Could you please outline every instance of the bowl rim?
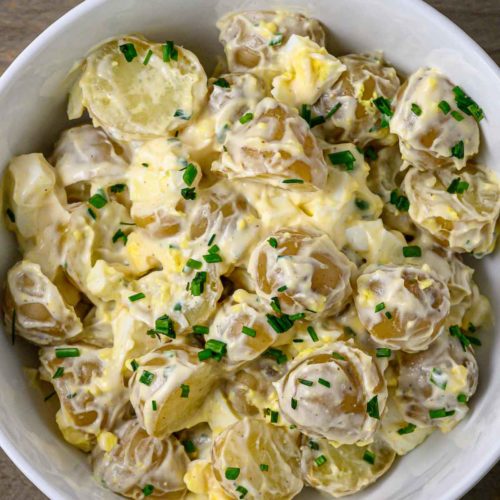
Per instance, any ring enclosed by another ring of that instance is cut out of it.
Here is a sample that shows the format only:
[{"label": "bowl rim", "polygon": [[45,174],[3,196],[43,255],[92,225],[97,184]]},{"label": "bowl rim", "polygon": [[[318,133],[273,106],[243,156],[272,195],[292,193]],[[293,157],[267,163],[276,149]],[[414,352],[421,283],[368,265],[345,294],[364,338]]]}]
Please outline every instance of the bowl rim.
[{"label": "bowl rim", "polygon": [[[91,11],[107,1],[105,0],[84,0],[56,20],[43,31],[28,45],[21,52],[8,67],[0,77],[0,95],[10,82],[16,79],[18,73],[29,60],[41,50],[46,41],[65,29],[66,25],[72,22],[85,13]],[[446,16],[423,0],[398,0],[400,6],[419,12],[425,17],[433,18],[433,21],[454,36],[461,38],[469,45],[471,51],[500,79],[500,68],[482,47],[463,30]],[[18,452],[16,447],[0,426],[0,446],[14,464],[42,493],[53,499],[67,500],[61,493],[59,489],[48,482],[42,474],[26,459]],[[490,454],[484,457],[481,463],[467,474],[463,474],[448,493],[448,498],[459,498],[480,481],[494,466],[500,459],[500,441],[496,447],[490,448]]]}]

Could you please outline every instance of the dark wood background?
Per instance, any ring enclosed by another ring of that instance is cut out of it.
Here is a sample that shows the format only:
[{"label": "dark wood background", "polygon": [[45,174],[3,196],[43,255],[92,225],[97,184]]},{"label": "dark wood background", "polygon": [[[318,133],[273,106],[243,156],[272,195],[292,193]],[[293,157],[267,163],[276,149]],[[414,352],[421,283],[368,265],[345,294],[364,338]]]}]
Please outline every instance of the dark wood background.
[{"label": "dark wood background", "polygon": [[[49,25],[72,7],[78,4],[80,0],[0,0],[0,75],[4,71],[11,61],[41,32]],[[482,46],[496,62],[500,65],[500,0],[426,0],[457,24]],[[0,499],[5,500],[41,500],[46,498],[17,469],[0,449]],[[500,500],[500,463],[463,498],[467,500]],[[500,439],[500,436],[492,436],[492,439]]]}]

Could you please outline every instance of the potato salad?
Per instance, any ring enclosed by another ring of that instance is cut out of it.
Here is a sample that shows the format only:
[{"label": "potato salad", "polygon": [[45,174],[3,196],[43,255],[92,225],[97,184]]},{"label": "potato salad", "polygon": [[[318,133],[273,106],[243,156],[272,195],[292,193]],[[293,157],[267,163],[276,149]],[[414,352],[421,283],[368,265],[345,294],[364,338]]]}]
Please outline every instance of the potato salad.
[{"label": "potato salad", "polygon": [[14,157],[4,172],[2,207],[5,224],[16,236],[22,258],[7,272],[2,314],[13,343],[26,341],[38,347],[40,399],[51,399],[62,438],[88,455],[93,477],[103,486],[124,497],[198,500],[251,499],[292,499],[308,486],[335,498],[352,494],[378,480],[398,458],[416,448],[435,431],[448,433],[467,416],[479,380],[475,351],[490,320],[489,304],[475,283],[470,261],[487,256],[495,247],[500,206],[500,182],[493,170],[477,161],[483,111],[473,95],[434,67],[425,67],[404,78],[380,52],[341,55],[328,52],[321,22],[301,14],[277,10],[230,13],[217,22],[225,58],[209,78],[195,53],[171,40],[154,42],[140,35],[122,35],[94,47],[79,63],[67,107],[70,123],[49,154],[33,153]]}]

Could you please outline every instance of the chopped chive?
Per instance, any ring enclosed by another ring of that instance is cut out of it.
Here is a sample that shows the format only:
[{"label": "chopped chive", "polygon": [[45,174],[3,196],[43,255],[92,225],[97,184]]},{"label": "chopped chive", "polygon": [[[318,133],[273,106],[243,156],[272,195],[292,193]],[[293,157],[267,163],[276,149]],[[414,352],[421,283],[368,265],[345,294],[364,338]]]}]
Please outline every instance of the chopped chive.
[{"label": "chopped chive", "polygon": [[382,311],[384,308],[385,310],[385,303],[383,302],[380,303],[375,306],[375,311],[376,313]]},{"label": "chopped chive", "polygon": [[375,150],[373,146],[367,146],[364,151],[364,155],[365,159],[369,160],[374,161],[378,159],[378,155],[376,150]]},{"label": "chopped chive", "polygon": [[315,330],[312,326],[308,326],[307,328],[307,332],[308,332],[313,342],[318,342],[319,340],[318,336]]},{"label": "chopped chive", "polygon": [[372,102],[382,114],[391,117],[393,116],[393,112],[391,108],[391,101],[387,99],[382,96],[372,100]]},{"label": "chopped chive", "polygon": [[174,114],[173,116],[187,121],[188,120],[191,118],[191,115],[187,114],[188,113],[181,109],[177,109]]},{"label": "chopped chive", "polygon": [[64,367],[58,367],[53,376],[52,375],[52,379],[56,379],[62,377],[64,373]]},{"label": "chopped chive", "polygon": [[149,166],[149,164],[147,163],[141,163],[142,166],[146,168],[150,167]]},{"label": "chopped chive", "polygon": [[472,345],[481,346],[482,344],[480,340],[476,337],[474,337],[466,335],[465,337],[467,338]]},{"label": "chopped chive", "polygon": [[261,471],[267,472],[269,469],[269,465],[267,464],[260,464],[259,467]]},{"label": "chopped chive", "polygon": [[127,62],[131,62],[136,56],[137,58],[137,52],[135,47],[133,43],[126,43],[119,46],[119,49],[124,56]]},{"label": "chopped chive", "polygon": [[422,108],[418,105],[416,103],[412,103],[411,106],[411,111],[417,116],[421,116],[422,112]]},{"label": "chopped chive", "polygon": [[468,337],[464,335],[461,329],[458,325],[453,325],[449,327],[449,332],[451,336],[457,337],[461,344],[464,351],[466,351],[467,347],[470,346],[471,343]]},{"label": "chopped chive", "polygon": [[438,368],[433,368],[431,372],[430,378],[430,382],[435,385],[439,388],[443,390],[445,390],[447,385],[447,380],[442,378],[443,372]]},{"label": "chopped chive", "polygon": [[222,88],[230,88],[230,84],[229,83],[226,79],[221,77],[222,78],[219,78],[213,82],[213,85],[218,86]]},{"label": "chopped chive", "polygon": [[443,100],[438,104],[439,109],[446,115],[447,114],[451,111],[451,107],[447,101]]},{"label": "chopped chive", "polygon": [[288,358],[284,352],[278,349],[274,348],[268,348],[263,354],[263,355],[274,359],[277,363],[278,364],[283,364],[287,362]]},{"label": "chopped chive", "polygon": [[397,190],[393,190],[390,195],[390,203],[396,206],[396,208],[400,211],[405,212],[403,211],[408,211],[410,206],[410,203],[407,197],[403,195],[399,195]]},{"label": "chopped chive", "polygon": [[305,379],[299,378],[298,380],[300,384],[307,386],[309,386],[309,387],[313,385],[313,381],[312,381]]},{"label": "chopped chive", "polygon": [[139,379],[139,382],[145,385],[150,386],[152,383],[155,377],[156,376],[152,373],[146,370],[144,370],[141,375]]},{"label": "chopped chive", "polygon": [[193,296],[199,296],[204,292],[204,288],[206,281],[207,277],[207,273],[203,271],[198,271],[200,272],[197,272],[194,278],[191,283],[190,289]]},{"label": "chopped chive", "polygon": [[185,169],[183,175],[183,179],[184,183],[188,186],[191,186],[197,175],[198,171],[196,167],[196,166],[191,163],[189,163]]},{"label": "chopped chive", "polygon": [[293,327],[293,322],[288,315],[284,315],[280,317],[278,317],[268,314],[266,316],[268,324],[278,333],[283,333],[287,331]]},{"label": "chopped chive", "polygon": [[209,327],[204,325],[194,325],[193,328],[193,333],[199,335],[205,335],[209,334]]},{"label": "chopped chive", "polygon": [[421,247],[414,245],[410,246],[406,246],[402,248],[403,256],[406,257],[421,257],[422,253]]},{"label": "chopped chive", "polygon": [[372,465],[375,463],[375,454],[369,450],[365,450],[362,459],[363,457],[363,460]]},{"label": "chopped chive", "polygon": [[302,104],[299,110],[299,114],[301,118],[303,118],[309,125],[311,118],[311,110],[310,106],[306,104]]},{"label": "chopped chive", "polygon": [[278,297],[272,297],[270,303],[271,308],[278,314],[282,314],[280,313],[282,312]]},{"label": "chopped chive", "polygon": [[186,200],[195,200],[196,198],[196,191],[194,187],[192,188],[185,188],[181,189],[181,196]]},{"label": "chopped chive", "polygon": [[248,491],[244,486],[240,485],[239,485],[235,488],[238,493],[240,493],[239,500],[240,498],[240,500],[244,498],[248,492]]},{"label": "chopped chive", "polygon": [[375,419],[380,419],[379,409],[378,402],[378,396],[374,396],[371,400],[368,401],[367,406],[367,412],[369,416]]},{"label": "chopped chive", "polygon": [[138,293],[130,296],[128,298],[130,302],[134,302],[145,298],[145,294],[141,292]]},{"label": "chopped chive", "polygon": [[131,364],[132,370],[135,371],[138,369],[139,365],[135,359],[133,359],[130,364]]},{"label": "chopped chive", "polygon": [[282,286],[277,289],[277,291],[281,293],[287,290],[288,287],[285,285]]},{"label": "chopped chive", "polygon": [[468,330],[471,334],[472,333],[476,332],[477,329],[475,325],[470,322],[469,321]]},{"label": "chopped chive", "polygon": [[386,357],[390,357],[392,353],[391,349],[387,348],[377,348],[376,351],[376,357],[381,358]]},{"label": "chopped chive", "polygon": [[432,419],[443,418],[454,415],[455,414],[455,410],[451,410],[447,411],[444,407],[439,409],[429,410],[429,417]]},{"label": "chopped chive", "polygon": [[175,339],[176,337],[175,329],[173,321],[168,315],[164,315],[155,320],[155,331],[165,335],[171,338]]},{"label": "chopped chive", "polygon": [[303,343],[304,341],[304,339],[296,338],[297,339],[293,339],[292,342],[295,343]]},{"label": "chopped chive", "polygon": [[239,122],[242,124],[245,124],[253,119],[254,116],[253,113],[249,112],[247,112],[239,118]]},{"label": "chopped chive", "polygon": [[319,378],[318,381],[318,383],[328,388],[332,387],[331,386],[331,383],[328,381],[322,378]]},{"label": "chopped chive", "polygon": [[178,59],[178,51],[175,47],[173,41],[166,41],[166,43],[162,46],[163,52],[163,61],[165,62],[169,62],[172,60],[177,61]]},{"label": "chopped chive", "polygon": [[451,114],[451,115],[456,121],[460,122],[464,120],[464,116],[460,113],[456,111],[452,111]]},{"label": "chopped chive", "polygon": [[466,403],[468,402],[468,398],[466,394],[465,394],[462,393],[457,396],[457,401],[461,403]]},{"label": "chopped chive", "polygon": [[6,213],[9,219],[12,223],[15,223],[15,215],[13,211],[9,208],[7,208]]},{"label": "chopped chive", "polygon": [[209,246],[210,247],[214,241],[216,236],[215,234],[216,233],[212,234],[207,244],[207,246]]},{"label": "chopped chive", "polygon": [[56,393],[56,391],[52,391],[52,392],[48,394],[48,395],[44,397],[44,402],[45,402],[52,398]]},{"label": "chopped chive", "polygon": [[356,198],[354,202],[357,208],[361,210],[367,210],[369,207],[370,206],[368,202],[365,200],[358,198]]},{"label": "chopped chive", "polygon": [[153,52],[150,48],[147,53],[143,62],[143,65],[147,66],[153,54]]},{"label": "chopped chive", "polygon": [[190,390],[190,386],[186,384],[181,384],[181,398],[188,398],[189,396]]},{"label": "chopped chive", "polygon": [[385,315],[389,320],[393,318],[392,314],[390,313],[392,312],[387,311],[384,313]]},{"label": "chopped chive", "polygon": [[153,411],[157,411],[157,404],[156,400],[153,400],[152,403],[152,409]]},{"label": "chopped chive", "polygon": [[110,187],[110,191],[113,193],[119,193],[124,191],[126,187],[126,185],[122,183],[117,184],[113,185]]},{"label": "chopped chive", "polygon": [[327,114],[325,118],[328,119],[332,117],[338,110],[342,105],[342,104],[343,103],[339,102],[334,106],[332,108]]},{"label": "chopped chive", "polygon": [[184,440],[180,443],[183,445],[186,452],[186,453],[190,454],[195,453],[197,449],[196,448],[195,444],[191,440],[187,439],[188,440]]},{"label": "chopped chive", "polygon": [[90,208],[88,208],[87,211],[89,215],[90,215],[92,219],[96,220],[96,215],[94,211]]},{"label": "chopped chive", "polygon": [[325,116],[319,115],[315,117],[312,117],[309,122],[310,128],[313,128],[326,122]]},{"label": "chopped chive", "polygon": [[205,348],[210,350],[215,353],[218,354],[224,355],[226,352],[226,347],[227,347],[225,342],[213,339],[211,339],[206,342],[205,347]]},{"label": "chopped chive", "polygon": [[342,151],[328,154],[329,159],[332,165],[344,165],[346,170],[347,171],[351,171],[354,169],[355,157],[351,152],[346,150],[347,151]]},{"label": "chopped chive", "polygon": [[236,480],[240,473],[240,468],[234,467],[227,467],[225,471],[225,475],[226,479],[231,480]]},{"label": "chopped chive", "polygon": [[327,462],[327,458],[323,455],[321,455],[315,459],[315,463],[318,467],[321,466]]},{"label": "chopped chive", "polygon": [[175,311],[181,311],[182,309],[182,304],[180,303],[176,303],[173,309]]},{"label": "chopped chive", "polygon": [[295,178],[291,179],[286,179],[282,181],[282,183],[287,184],[303,184],[304,182],[304,180]]},{"label": "chopped chive", "polygon": [[305,318],[305,313],[294,313],[296,314],[289,315],[289,319],[293,322],[301,320]]},{"label": "chopped chive", "polygon": [[213,245],[208,249],[208,253],[211,254],[215,254],[219,252],[220,250],[219,246],[217,245]]},{"label": "chopped chive", "polygon": [[332,352],[331,354],[333,358],[338,360],[345,361],[346,361],[346,358],[342,355],[337,352]]},{"label": "chopped chive", "polygon": [[144,486],[142,490],[144,497],[149,496],[153,493],[154,489],[154,486],[150,484],[148,484]]},{"label": "chopped chive", "polygon": [[270,246],[274,248],[277,248],[278,244],[277,239],[273,237],[272,237],[267,240]]},{"label": "chopped chive", "polygon": [[270,411],[270,422],[273,423],[277,423],[279,418],[279,412],[275,411]]},{"label": "chopped chive", "polygon": [[210,254],[210,253],[206,255],[203,255],[203,259],[204,259],[206,263],[218,263],[223,262],[223,260],[221,256],[217,254]]},{"label": "chopped chive", "polygon": [[212,351],[209,349],[204,349],[198,352],[198,357],[199,361],[204,361],[211,358],[212,356]]},{"label": "chopped chive", "polygon": [[455,100],[458,108],[469,116],[473,116],[476,121],[479,122],[484,118],[484,112],[474,100],[465,94],[465,93],[459,86],[453,87],[453,92],[455,96]]},{"label": "chopped chive", "polygon": [[122,239],[124,245],[126,245],[128,240],[128,238],[126,234],[120,229],[118,229],[112,238],[112,242],[115,243],[120,239]]},{"label": "chopped chive", "polygon": [[456,157],[458,159],[463,159],[464,157],[464,141],[462,140],[457,143],[451,148],[451,155],[452,157]]},{"label": "chopped chive", "polygon": [[278,33],[270,40],[269,45],[272,46],[277,46],[282,44],[283,40],[283,35],[282,33]]},{"label": "chopped chive", "polygon": [[403,435],[412,433],[415,431],[416,427],[417,426],[411,423],[408,423],[406,426],[401,428],[397,431],[399,435]]},{"label": "chopped chive", "polygon": [[103,194],[99,193],[96,193],[88,200],[91,205],[98,209],[102,208],[107,204],[107,200]]},{"label": "chopped chive", "polygon": [[294,411],[296,409],[298,404],[296,399],[292,398],[291,399],[291,407]]},{"label": "chopped chive", "polygon": [[201,269],[201,268],[203,264],[199,261],[191,258],[186,262],[186,266],[192,269]]},{"label": "chopped chive", "polygon": [[320,447],[318,443],[312,440],[310,440],[308,444],[311,450],[316,450],[316,451],[320,449]]},{"label": "chopped chive", "polygon": [[256,337],[256,330],[252,328],[245,326],[243,326],[242,329],[242,333],[248,336],[252,337]]},{"label": "chopped chive", "polygon": [[56,348],[55,350],[56,358],[60,358],[79,357],[80,355],[80,351],[78,348],[72,347],[69,347],[65,348]]}]

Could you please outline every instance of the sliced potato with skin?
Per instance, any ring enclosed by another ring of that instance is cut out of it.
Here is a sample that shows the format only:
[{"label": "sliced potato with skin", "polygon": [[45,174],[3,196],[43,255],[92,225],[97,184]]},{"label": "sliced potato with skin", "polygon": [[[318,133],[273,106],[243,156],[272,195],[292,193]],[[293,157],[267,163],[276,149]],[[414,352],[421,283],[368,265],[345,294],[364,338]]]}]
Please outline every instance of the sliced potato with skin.
[{"label": "sliced potato with skin", "polygon": [[59,290],[42,272],[39,265],[22,259],[9,270],[7,277],[7,287],[4,297],[4,318],[9,332],[13,329],[15,333],[38,345],[55,345],[64,343],[80,334],[82,330],[82,324],[73,307],[65,302]]},{"label": "sliced potato with skin", "polygon": [[493,251],[496,240],[496,226],[500,211],[500,181],[496,173],[486,167],[470,163],[458,172],[450,167],[442,167],[438,169],[423,171],[413,167],[409,169],[404,181],[404,188],[410,202],[409,215],[416,225],[429,232],[441,245],[459,253],[472,252],[477,257],[481,257]]},{"label": "sliced potato with skin", "polygon": [[[52,383],[60,402],[61,406],[56,418],[57,423],[65,439],[73,445],[89,452],[100,433],[112,429],[123,416],[129,407],[128,400],[128,394],[123,384],[120,367],[109,367],[105,360],[111,355],[111,349],[99,349],[83,344],[72,344],[56,348],[46,347],[40,350],[40,376],[42,380]],[[78,356],[64,357],[58,357],[57,349],[67,349],[78,352]]]},{"label": "sliced potato with skin", "polygon": [[282,104],[271,98],[264,98],[255,108],[241,117],[239,122],[227,131],[225,143],[225,150],[220,159],[212,165],[212,170],[219,172],[231,179],[245,179],[266,183],[288,190],[313,191],[324,187],[328,172],[322,152],[309,126],[298,114],[296,110]]},{"label": "sliced potato with skin", "polygon": [[[304,313],[315,318],[335,314],[341,311],[352,292],[349,280],[353,267],[349,261],[336,247],[326,234],[311,231],[300,228],[283,228],[269,235],[254,248],[249,261],[248,270],[255,282],[257,293],[267,304],[277,296],[282,312],[289,314],[297,314]],[[269,243],[275,239],[276,245]]]},{"label": "sliced potato with skin", "polygon": [[355,304],[360,320],[375,342],[382,346],[396,350],[400,349],[407,352],[415,352],[425,350],[434,339],[441,333],[444,322],[450,310],[450,297],[448,287],[429,266],[420,267],[408,265],[386,265],[384,266],[368,266],[357,279],[357,292],[355,296]]},{"label": "sliced potato with skin", "polygon": [[[246,490],[245,498],[251,499],[274,500],[281,500],[290,499],[299,493],[303,486],[303,482],[300,478],[300,468],[299,433],[255,419],[246,418],[230,426],[215,439],[212,450],[212,460],[215,476],[225,491],[234,497],[239,496]],[[235,477],[230,475],[230,468],[239,469]],[[262,470],[261,464],[268,465],[268,470]]]},{"label": "sliced potato with skin", "polygon": [[[178,46],[173,46],[172,50],[177,52],[177,57],[164,62],[164,52],[168,52],[162,44],[154,43],[138,37],[128,36],[109,41],[93,50],[87,57],[84,63],[81,77],[76,85],[80,87],[83,106],[88,110],[95,126],[100,126],[112,137],[122,140],[145,140],[165,136],[174,131],[184,127],[192,116],[198,113],[205,99],[207,78],[203,69],[196,56],[188,50]],[[128,62],[124,53],[127,49],[138,54]],[[153,51],[147,65],[143,63],[149,52]]]},{"label": "sliced potato with skin", "polygon": [[394,461],[395,453],[377,434],[374,442],[366,446],[350,445],[334,446],[324,439],[316,440],[307,440],[302,447],[301,469],[305,483],[336,498],[352,494],[365,488],[374,482],[388,470]]},{"label": "sliced potato with skin", "polygon": [[369,441],[377,429],[380,416],[384,411],[387,394],[386,383],[376,360],[349,342],[338,341],[327,344],[316,350],[306,349],[295,358],[284,377],[274,384],[278,395],[279,406],[284,417],[306,435],[325,438],[341,444],[350,444]]},{"label": "sliced potato with skin", "polygon": [[211,360],[200,362],[198,358],[198,349],[185,345],[171,343],[164,345],[137,359],[139,367],[134,373],[128,384],[131,392],[130,399],[140,423],[150,435],[157,437],[163,437],[187,427],[189,422],[196,423],[201,405],[220,376]]},{"label": "sliced potato with skin", "polygon": [[[387,127],[382,127],[383,116],[372,101],[380,96],[390,100],[394,97],[399,87],[400,83],[396,70],[391,66],[387,65],[379,53],[373,54],[352,54],[339,57],[340,61],[347,69],[340,77],[319,99],[313,107],[314,114],[325,117],[326,121],[317,128],[327,140],[335,143],[342,142],[353,142],[363,147],[370,142],[376,140],[393,143],[397,140],[395,136],[389,136],[389,131]],[[337,110],[330,116],[327,115],[335,109]]]},{"label": "sliced potato with skin", "polygon": [[[456,101],[455,87],[444,75],[434,68],[420,68],[402,85],[397,94],[394,106],[394,114],[390,122],[390,131],[399,137],[402,156],[406,163],[422,169],[432,169],[437,167],[452,166],[458,169],[463,168],[469,158],[478,152],[479,146],[479,128],[475,119],[458,108]],[[449,109],[445,112],[439,107],[444,100],[448,105]]]},{"label": "sliced potato with skin", "polygon": [[185,492],[185,486],[183,479],[189,463],[189,459],[183,447],[174,436],[160,439],[148,435],[141,427],[137,419],[132,419],[124,422],[112,430],[117,443],[109,450],[104,450],[98,445],[94,448],[91,458],[94,476],[109,489],[123,496],[136,499],[144,497],[143,490],[147,485],[154,486],[150,498],[157,498],[174,500],[183,497]]}]

